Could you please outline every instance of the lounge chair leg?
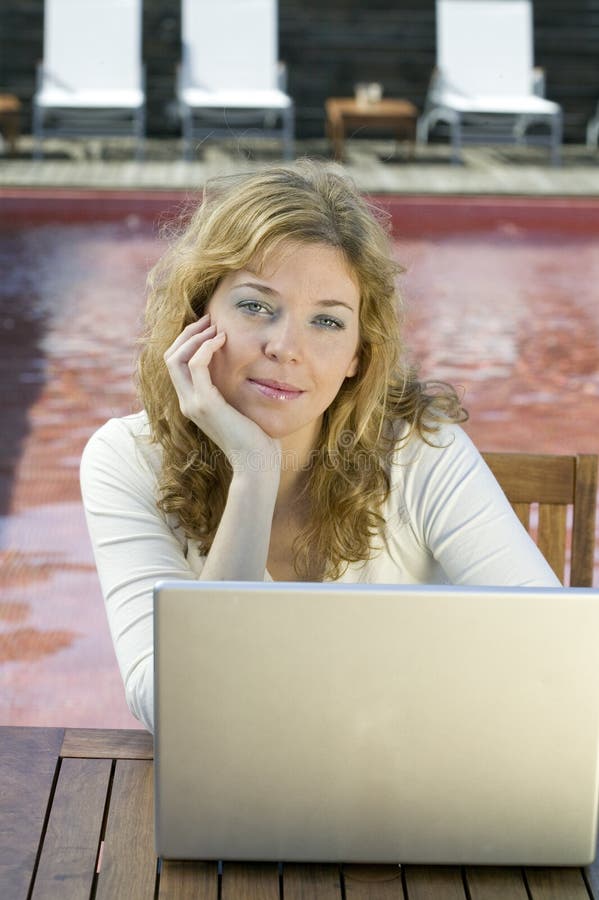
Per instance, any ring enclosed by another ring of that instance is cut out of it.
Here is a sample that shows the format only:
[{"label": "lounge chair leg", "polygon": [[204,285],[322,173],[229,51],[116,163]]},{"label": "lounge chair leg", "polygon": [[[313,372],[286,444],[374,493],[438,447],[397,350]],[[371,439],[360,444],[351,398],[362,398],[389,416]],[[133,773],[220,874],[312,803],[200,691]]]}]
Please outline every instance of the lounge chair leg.
[{"label": "lounge chair leg", "polygon": [[135,122],[136,144],[136,161],[141,162],[144,160],[145,154],[145,109],[142,108],[137,112]]},{"label": "lounge chair leg", "polygon": [[292,161],[294,158],[294,111],[292,107],[283,112],[283,156],[286,161]]},{"label": "lounge chair leg", "polygon": [[588,121],[586,132],[586,144],[589,148],[593,147],[597,148],[599,137],[599,105],[598,103],[595,115]]},{"label": "lounge chair leg", "polygon": [[416,125],[416,143],[420,145],[428,143],[429,124],[428,117],[425,112],[421,117],[418,118]]},{"label": "lounge chair leg", "polygon": [[190,108],[184,108],[182,111],[183,152],[183,159],[187,162],[191,161],[192,131],[192,113]]},{"label": "lounge chair leg", "polygon": [[43,126],[42,119],[43,113],[39,106],[34,104],[33,111],[33,145],[32,158],[35,160],[41,160],[43,156],[43,149],[42,134]]},{"label": "lounge chair leg", "polygon": [[452,150],[451,160],[452,164],[460,164],[462,160],[462,152],[461,123],[458,117],[450,122],[450,126]]},{"label": "lounge chair leg", "polygon": [[561,166],[561,147],[563,136],[563,115],[561,111],[551,118],[551,161],[553,166]]}]

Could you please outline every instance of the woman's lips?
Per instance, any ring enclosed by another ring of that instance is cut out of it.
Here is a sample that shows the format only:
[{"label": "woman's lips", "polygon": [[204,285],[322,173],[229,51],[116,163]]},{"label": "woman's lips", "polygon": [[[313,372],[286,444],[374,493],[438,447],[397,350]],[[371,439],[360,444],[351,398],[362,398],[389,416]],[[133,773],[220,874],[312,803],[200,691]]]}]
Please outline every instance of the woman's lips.
[{"label": "woman's lips", "polygon": [[262,395],[272,399],[287,400],[296,399],[302,395],[304,391],[292,385],[269,380],[264,380],[248,379],[249,383],[259,391]]}]

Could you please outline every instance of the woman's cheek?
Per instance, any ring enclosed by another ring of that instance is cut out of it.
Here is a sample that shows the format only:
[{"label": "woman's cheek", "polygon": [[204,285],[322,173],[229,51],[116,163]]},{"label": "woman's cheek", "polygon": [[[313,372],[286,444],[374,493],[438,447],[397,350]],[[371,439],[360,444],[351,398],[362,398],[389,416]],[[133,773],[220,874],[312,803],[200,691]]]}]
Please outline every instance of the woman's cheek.
[{"label": "woman's cheek", "polygon": [[208,367],[208,370],[213,384],[220,389],[224,382],[223,374],[227,371],[226,360],[226,343],[213,357]]}]

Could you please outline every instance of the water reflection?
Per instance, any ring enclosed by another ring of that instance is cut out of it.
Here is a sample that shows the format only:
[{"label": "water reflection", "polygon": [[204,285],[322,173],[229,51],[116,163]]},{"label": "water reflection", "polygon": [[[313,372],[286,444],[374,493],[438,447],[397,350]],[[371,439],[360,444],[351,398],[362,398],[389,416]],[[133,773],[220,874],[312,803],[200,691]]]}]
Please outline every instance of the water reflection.
[{"label": "water reflection", "polygon": [[[0,232],[0,262],[6,275],[0,283],[0,357],[2,424],[0,461],[0,723],[124,727],[136,724],[126,709],[85,528],[79,495],[78,466],[82,447],[93,430],[111,416],[121,416],[136,408],[132,381],[136,338],[140,332],[146,272],[163,248],[151,225],[140,218],[108,223],[46,224]],[[444,378],[460,385],[472,417],[467,427],[481,449],[508,449],[553,452],[596,452],[599,384],[599,306],[594,295],[599,281],[599,247],[594,234],[556,237],[529,233],[504,221],[503,227],[461,236],[436,232],[432,239],[402,238],[396,254],[409,269],[401,283],[410,303],[407,338],[424,377]]]}]

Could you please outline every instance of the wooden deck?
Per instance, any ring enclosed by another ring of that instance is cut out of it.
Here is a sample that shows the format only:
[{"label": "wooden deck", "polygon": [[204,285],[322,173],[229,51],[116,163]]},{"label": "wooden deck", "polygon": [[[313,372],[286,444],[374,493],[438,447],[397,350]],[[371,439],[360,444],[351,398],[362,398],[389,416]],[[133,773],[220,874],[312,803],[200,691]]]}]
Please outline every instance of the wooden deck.
[{"label": "wooden deck", "polygon": [[151,735],[141,731],[122,731],[1,727],[0,732],[0,894],[2,900],[94,898],[111,900],[211,898],[218,900],[279,900],[436,900],[587,900],[599,897],[599,868],[521,868],[329,865],[246,863],[158,863],[153,848],[153,747]]}]

